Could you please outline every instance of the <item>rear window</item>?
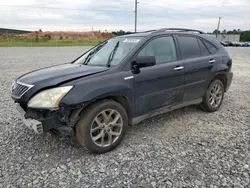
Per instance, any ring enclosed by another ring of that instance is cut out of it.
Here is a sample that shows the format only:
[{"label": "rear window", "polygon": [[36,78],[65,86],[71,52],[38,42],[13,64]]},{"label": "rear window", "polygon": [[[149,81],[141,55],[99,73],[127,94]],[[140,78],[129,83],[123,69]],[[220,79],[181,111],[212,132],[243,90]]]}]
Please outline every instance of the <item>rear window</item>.
[{"label": "rear window", "polygon": [[200,46],[201,52],[203,56],[207,56],[210,55],[210,54],[207,48],[203,42],[199,39],[198,40]]},{"label": "rear window", "polygon": [[217,48],[208,42],[207,42],[203,40],[204,43],[207,48],[211,54],[215,54],[218,50]]},{"label": "rear window", "polygon": [[199,57],[201,56],[201,52],[198,42],[197,38],[189,36],[179,36],[178,38],[181,50],[182,56],[187,59]]}]

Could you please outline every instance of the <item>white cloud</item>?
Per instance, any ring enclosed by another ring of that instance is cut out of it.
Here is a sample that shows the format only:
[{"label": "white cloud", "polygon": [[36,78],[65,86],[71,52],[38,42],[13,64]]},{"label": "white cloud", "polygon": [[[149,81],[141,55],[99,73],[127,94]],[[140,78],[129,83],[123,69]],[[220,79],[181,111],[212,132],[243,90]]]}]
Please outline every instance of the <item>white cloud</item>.
[{"label": "white cloud", "polygon": [[[95,29],[96,30],[129,30],[133,31],[134,25],[134,0],[101,0],[97,1],[89,0],[76,0],[72,1],[68,0],[12,0],[6,1],[0,0],[0,19],[1,27],[34,30],[41,28],[44,30],[64,30],[79,31]],[[213,31],[217,25],[218,17],[222,17],[221,29],[230,29],[239,28],[243,30],[250,29],[249,13],[250,11],[250,0],[172,0],[139,0],[138,9],[138,30],[145,30],[164,27],[184,27],[200,29],[206,31]]]}]

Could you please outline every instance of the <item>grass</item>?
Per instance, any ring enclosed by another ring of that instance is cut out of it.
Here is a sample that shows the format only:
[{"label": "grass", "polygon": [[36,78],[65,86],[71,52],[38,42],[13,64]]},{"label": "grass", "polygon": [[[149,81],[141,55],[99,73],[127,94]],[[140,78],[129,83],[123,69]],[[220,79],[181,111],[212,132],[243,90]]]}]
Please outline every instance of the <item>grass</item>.
[{"label": "grass", "polygon": [[81,40],[55,40],[41,41],[35,42],[37,41],[13,40],[5,40],[1,41],[0,39],[0,47],[40,47],[59,46],[93,46],[103,41],[102,39],[83,39]]}]

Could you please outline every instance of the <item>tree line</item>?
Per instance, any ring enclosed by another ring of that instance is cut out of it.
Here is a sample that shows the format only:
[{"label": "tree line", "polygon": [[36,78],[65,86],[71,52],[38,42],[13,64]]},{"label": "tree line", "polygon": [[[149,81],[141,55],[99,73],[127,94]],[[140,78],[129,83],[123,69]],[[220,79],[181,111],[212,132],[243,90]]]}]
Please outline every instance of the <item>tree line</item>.
[{"label": "tree line", "polygon": [[126,35],[127,34],[131,34],[133,33],[129,31],[125,31],[121,30],[119,31],[112,31],[112,35],[113,34],[117,36]]},{"label": "tree line", "polygon": [[[221,30],[215,30],[211,33],[207,33],[210,34],[236,34],[240,35],[240,41],[250,41],[250,30],[246,31],[243,31],[239,29],[228,30],[228,31],[224,29],[225,30],[219,31]],[[111,33],[117,36],[119,36],[133,33],[134,32],[119,30],[121,31],[114,31]]]},{"label": "tree line", "polygon": [[[239,34],[240,36],[240,41],[250,41],[250,30],[246,31],[243,31],[239,29],[235,29],[231,30],[228,31],[224,29],[225,30],[215,30],[211,33],[214,34]],[[18,34],[31,33],[31,31],[17,30],[14,29],[0,28],[0,33],[6,34],[7,33]],[[118,30],[120,31],[112,31],[111,33],[116,36],[119,36],[134,33],[130,31]],[[42,32],[41,28],[40,30],[39,28],[39,32]],[[210,32],[209,34],[211,34]],[[107,30],[106,31],[107,33]]]}]

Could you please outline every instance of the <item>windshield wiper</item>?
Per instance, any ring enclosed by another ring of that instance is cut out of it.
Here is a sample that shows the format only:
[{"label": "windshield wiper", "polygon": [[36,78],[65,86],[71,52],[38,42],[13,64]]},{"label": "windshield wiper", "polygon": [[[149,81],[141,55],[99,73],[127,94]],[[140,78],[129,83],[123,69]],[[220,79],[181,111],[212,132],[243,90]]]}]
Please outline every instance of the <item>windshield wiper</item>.
[{"label": "windshield wiper", "polygon": [[107,64],[107,65],[105,66],[110,67],[110,65],[112,61],[116,51],[119,46],[119,41],[118,41],[115,46],[113,50],[111,52],[108,59]]},{"label": "windshield wiper", "polygon": [[102,48],[107,42],[106,40],[103,44],[99,45],[96,49],[89,53],[84,62],[82,63],[85,65],[87,65],[90,60],[94,54]]},{"label": "windshield wiper", "polygon": [[93,50],[95,51],[90,52],[86,58],[85,59],[83,63],[85,65],[88,63],[91,58],[91,57],[95,52],[97,50]]}]

